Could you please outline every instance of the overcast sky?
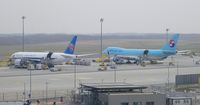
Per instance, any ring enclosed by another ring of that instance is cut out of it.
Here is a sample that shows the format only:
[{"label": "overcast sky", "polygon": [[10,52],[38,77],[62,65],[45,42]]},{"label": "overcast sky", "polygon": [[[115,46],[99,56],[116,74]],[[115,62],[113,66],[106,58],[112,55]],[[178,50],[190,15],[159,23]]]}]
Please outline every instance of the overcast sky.
[{"label": "overcast sky", "polygon": [[200,33],[200,0],[0,0],[0,33],[21,33],[22,27],[22,21],[21,17],[26,15],[25,24],[25,32],[28,33],[86,33],[100,33],[100,17],[104,18],[103,27],[103,32],[108,33],[126,32],[149,33],[165,33],[166,28],[170,28],[170,32],[191,33]]}]

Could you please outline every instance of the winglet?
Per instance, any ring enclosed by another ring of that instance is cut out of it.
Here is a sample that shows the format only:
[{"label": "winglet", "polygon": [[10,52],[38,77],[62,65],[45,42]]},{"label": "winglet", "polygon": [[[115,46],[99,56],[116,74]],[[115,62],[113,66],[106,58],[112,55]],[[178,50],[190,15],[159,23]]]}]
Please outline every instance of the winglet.
[{"label": "winglet", "polygon": [[74,51],[77,39],[77,36],[74,36],[68,46],[65,50],[64,53],[67,54],[74,54]]}]

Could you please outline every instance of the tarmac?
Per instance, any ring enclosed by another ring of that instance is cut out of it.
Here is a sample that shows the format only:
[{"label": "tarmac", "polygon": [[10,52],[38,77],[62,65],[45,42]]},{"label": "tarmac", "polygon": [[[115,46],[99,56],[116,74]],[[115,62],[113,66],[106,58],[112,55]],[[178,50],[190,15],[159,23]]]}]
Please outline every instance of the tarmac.
[{"label": "tarmac", "polygon": [[[45,90],[45,88],[48,84],[48,89],[53,90],[58,90],[71,89],[78,88],[80,83],[85,83],[118,82],[124,82],[133,84],[138,85],[143,85],[147,86],[155,84],[166,84],[169,80],[170,84],[175,82],[175,75],[180,74],[178,75],[185,74],[199,74],[200,72],[200,65],[196,65],[194,62],[200,58],[195,58],[193,59],[189,57],[179,56],[175,56],[174,66],[168,66],[169,61],[171,61],[171,60],[170,56],[168,59],[164,60],[164,64],[160,64],[146,65],[146,67],[136,66],[138,65],[133,64],[117,65],[116,69],[109,69],[105,71],[98,71],[99,67],[97,63],[92,63],[92,65],[91,66],[69,65],[59,66],[63,69],[61,70],[63,71],[51,72],[47,70],[37,70],[31,71],[31,84],[32,91],[38,91]],[[30,86],[30,72],[26,69],[16,69],[7,67],[4,67],[0,68],[0,91],[3,92],[14,92],[23,91],[24,89],[24,83],[27,90]],[[116,81],[115,79],[116,76]]]}]

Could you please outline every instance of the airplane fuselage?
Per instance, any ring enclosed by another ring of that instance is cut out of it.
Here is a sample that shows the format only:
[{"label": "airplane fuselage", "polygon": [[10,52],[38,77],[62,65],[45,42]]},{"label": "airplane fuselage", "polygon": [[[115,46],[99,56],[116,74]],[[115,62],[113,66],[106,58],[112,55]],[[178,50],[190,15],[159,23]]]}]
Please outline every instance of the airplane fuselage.
[{"label": "airplane fuselage", "polygon": [[74,55],[74,51],[76,43],[77,37],[78,36],[74,36],[70,42],[68,46],[64,51],[63,53],[57,52],[15,52],[15,53],[11,55],[10,60],[11,58],[11,63],[19,64],[20,61],[20,64],[22,60],[22,63],[25,61],[42,62],[50,62],[54,64],[54,65],[57,64],[62,64],[66,62],[71,61],[72,59],[77,57],[79,55]]},{"label": "airplane fuselage", "polygon": [[143,66],[143,61],[145,60],[154,61],[166,59],[167,57],[171,55],[175,55],[177,51],[176,50],[177,47],[176,46],[179,38],[179,34],[174,34],[170,39],[170,40],[166,42],[166,43],[162,48],[158,49],[129,49],[117,47],[109,47],[104,50],[103,53],[108,55],[121,56],[119,55],[124,56],[122,55],[129,56],[134,56],[138,57],[138,63],[142,64]]},{"label": "airplane fuselage", "polygon": [[105,50],[104,51],[105,54],[114,55],[122,55],[131,56],[144,57],[145,55],[145,59],[152,60],[161,60],[166,58],[171,55],[175,55],[176,53],[176,51],[165,50],[157,49],[129,49],[117,47],[109,47]]},{"label": "airplane fuselage", "polygon": [[[17,52],[11,55],[11,59],[23,59],[23,58],[35,60],[37,59],[38,60],[42,60],[46,58],[48,53],[50,52]],[[53,64],[63,64],[61,63],[66,62],[70,60],[71,59],[67,59],[61,55],[65,54],[63,53],[53,53],[51,56],[51,57]]]}]

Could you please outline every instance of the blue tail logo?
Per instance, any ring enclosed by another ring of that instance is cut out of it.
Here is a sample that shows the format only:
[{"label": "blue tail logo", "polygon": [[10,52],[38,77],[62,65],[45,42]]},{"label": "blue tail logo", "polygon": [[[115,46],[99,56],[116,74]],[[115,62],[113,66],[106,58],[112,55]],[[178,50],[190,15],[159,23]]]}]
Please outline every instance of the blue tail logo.
[{"label": "blue tail logo", "polygon": [[69,44],[67,48],[64,52],[66,54],[74,54],[75,45],[76,45],[77,36],[74,36]]},{"label": "blue tail logo", "polygon": [[179,34],[176,34],[172,35],[172,36],[169,41],[170,42],[168,42],[160,49],[164,50],[167,50],[176,51],[176,47],[178,46],[176,46],[179,38]]},{"label": "blue tail logo", "polygon": [[176,46],[175,45],[175,44],[174,40],[170,40],[169,42],[169,46],[172,47]]}]

